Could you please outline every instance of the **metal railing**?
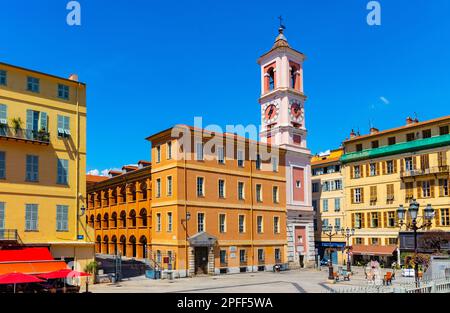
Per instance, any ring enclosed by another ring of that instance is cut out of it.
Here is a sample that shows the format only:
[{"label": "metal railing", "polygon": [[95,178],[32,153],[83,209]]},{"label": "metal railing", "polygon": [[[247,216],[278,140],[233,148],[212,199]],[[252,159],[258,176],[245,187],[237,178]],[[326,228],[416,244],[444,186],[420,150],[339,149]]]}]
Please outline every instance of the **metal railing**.
[{"label": "metal railing", "polygon": [[0,229],[0,241],[12,241],[16,242],[20,240],[19,239],[18,230],[4,229]]},{"label": "metal railing", "polygon": [[32,141],[44,143],[50,143],[50,134],[45,131],[38,131],[27,129],[18,128],[18,129],[6,126],[7,125],[0,125],[0,137],[15,139],[20,140]]},{"label": "metal railing", "polygon": [[443,165],[441,166],[436,166],[425,169],[404,170],[402,170],[400,174],[402,178],[413,177],[428,175],[433,174],[445,173],[449,173],[450,171],[450,166],[448,165]]}]

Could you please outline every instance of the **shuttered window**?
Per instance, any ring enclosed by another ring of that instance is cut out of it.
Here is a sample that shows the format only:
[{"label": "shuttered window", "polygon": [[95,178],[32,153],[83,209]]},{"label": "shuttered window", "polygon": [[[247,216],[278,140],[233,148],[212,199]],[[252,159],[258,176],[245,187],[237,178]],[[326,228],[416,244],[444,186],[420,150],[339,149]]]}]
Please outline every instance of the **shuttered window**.
[{"label": "shuttered window", "polygon": [[57,205],[56,212],[56,230],[59,232],[66,232],[69,230],[68,227],[68,206],[64,205]]}]

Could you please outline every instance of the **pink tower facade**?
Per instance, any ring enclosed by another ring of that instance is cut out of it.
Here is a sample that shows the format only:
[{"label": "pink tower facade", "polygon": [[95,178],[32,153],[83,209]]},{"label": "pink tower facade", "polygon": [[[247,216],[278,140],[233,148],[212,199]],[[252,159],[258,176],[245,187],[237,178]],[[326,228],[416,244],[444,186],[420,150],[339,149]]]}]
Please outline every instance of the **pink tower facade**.
[{"label": "pink tower facade", "polygon": [[288,261],[293,265],[309,266],[314,264],[315,257],[314,234],[311,182],[311,153],[307,146],[307,132],[305,116],[305,105],[306,97],[303,90],[303,63],[306,59],[304,54],[290,47],[283,33],[283,28],[279,28],[279,33],[271,50],[260,57],[257,61],[261,68],[261,96],[259,100],[261,107],[261,122],[260,140],[283,148],[287,150],[286,159],[286,166],[290,167],[286,172],[287,189],[286,193],[288,216],[287,228],[288,252],[287,250]]}]

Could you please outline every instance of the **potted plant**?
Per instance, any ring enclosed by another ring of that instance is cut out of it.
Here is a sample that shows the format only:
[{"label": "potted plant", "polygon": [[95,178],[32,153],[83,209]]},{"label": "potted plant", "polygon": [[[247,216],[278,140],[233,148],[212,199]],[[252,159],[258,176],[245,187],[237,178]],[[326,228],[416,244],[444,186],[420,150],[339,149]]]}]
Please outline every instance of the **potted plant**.
[{"label": "potted plant", "polygon": [[11,122],[13,127],[15,131],[15,134],[18,135],[21,133],[22,129],[23,122],[21,118],[19,117],[17,118],[12,118]]},{"label": "potted plant", "polygon": [[38,139],[41,141],[48,141],[49,139],[48,133],[47,132],[45,128],[43,126],[38,132]]}]

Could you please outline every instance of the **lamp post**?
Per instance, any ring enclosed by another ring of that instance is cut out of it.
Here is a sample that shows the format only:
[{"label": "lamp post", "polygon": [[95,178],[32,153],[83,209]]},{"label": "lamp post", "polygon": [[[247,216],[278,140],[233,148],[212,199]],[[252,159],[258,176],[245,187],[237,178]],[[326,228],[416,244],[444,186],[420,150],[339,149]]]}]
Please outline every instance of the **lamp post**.
[{"label": "lamp post", "polygon": [[332,240],[333,237],[339,234],[339,231],[340,227],[336,226],[334,226],[334,232],[333,230],[333,226],[329,225],[331,226],[325,226],[325,227],[322,232],[322,233],[329,238],[330,244],[329,250],[330,252],[330,257],[328,261],[329,273],[328,279],[330,280],[334,280],[333,270],[332,255],[333,250],[331,246]]},{"label": "lamp post", "polygon": [[[424,208],[423,222],[421,226],[418,226],[419,210],[420,204],[414,198],[411,202],[408,210],[405,209],[403,205],[400,205],[397,211],[399,222],[399,227],[405,226],[406,230],[412,230],[414,234],[414,253],[415,259],[417,259],[418,250],[417,239],[417,231],[424,228],[430,227],[432,224],[432,220],[434,217],[434,210],[429,203],[425,209]],[[417,260],[415,261],[415,267],[414,269],[416,286],[419,287],[419,280],[418,273],[419,273]],[[409,223],[404,222],[406,215],[407,212],[411,218],[411,222]]]},{"label": "lamp post", "polygon": [[354,228],[350,229],[351,228],[341,229],[342,234],[345,238],[347,246],[347,272],[351,272],[350,250],[351,248],[350,242],[350,238],[355,235],[355,230]]}]

